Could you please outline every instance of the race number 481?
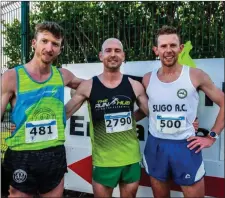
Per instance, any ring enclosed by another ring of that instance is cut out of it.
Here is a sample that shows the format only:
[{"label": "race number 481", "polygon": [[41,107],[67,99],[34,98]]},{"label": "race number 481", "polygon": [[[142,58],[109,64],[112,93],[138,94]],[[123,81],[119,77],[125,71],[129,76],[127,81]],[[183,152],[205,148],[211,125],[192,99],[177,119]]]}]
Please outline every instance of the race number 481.
[{"label": "race number 481", "polygon": [[58,133],[56,120],[42,120],[40,121],[36,121],[26,122],[25,127],[26,139],[26,143],[33,143],[47,141],[55,139],[59,138],[58,137]]}]

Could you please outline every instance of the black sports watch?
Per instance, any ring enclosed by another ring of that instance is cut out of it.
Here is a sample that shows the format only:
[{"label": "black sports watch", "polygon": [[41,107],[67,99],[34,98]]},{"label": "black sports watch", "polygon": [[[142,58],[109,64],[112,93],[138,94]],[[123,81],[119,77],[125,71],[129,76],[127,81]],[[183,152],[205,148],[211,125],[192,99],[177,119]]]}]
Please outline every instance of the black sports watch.
[{"label": "black sports watch", "polygon": [[210,131],[204,128],[198,128],[198,130],[196,132],[196,136],[203,137],[204,137],[208,136],[209,132]]},{"label": "black sports watch", "polygon": [[218,139],[219,137],[217,133],[213,131],[210,131],[209,134],[209,136],[215,139]]}]

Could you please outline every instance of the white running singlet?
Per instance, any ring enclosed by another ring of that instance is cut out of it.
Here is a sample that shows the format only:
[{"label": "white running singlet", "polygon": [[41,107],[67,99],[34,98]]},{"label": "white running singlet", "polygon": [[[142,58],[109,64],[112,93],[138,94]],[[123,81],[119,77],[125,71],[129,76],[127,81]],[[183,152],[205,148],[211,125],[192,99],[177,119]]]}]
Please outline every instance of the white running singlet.
[{"label": "white running singlet", "polygon": [[149,84],[146,91],[149,99],[148,101],[148,105],[150,113],[149,120],[149,132],[155,137],[165,139],[172,139],[177,140],[186,139],[191,136],[195,136],[195,131],[192,124],[196,118],[199,99],[198,93],[196,89],[193,85],[190,78],[189,67],[187,66],[183,66],[181,73],[178,79],[174,81],[169,83],[165,83],[159,80],[157,75],[158,69],[153,71],[150,78]]}]

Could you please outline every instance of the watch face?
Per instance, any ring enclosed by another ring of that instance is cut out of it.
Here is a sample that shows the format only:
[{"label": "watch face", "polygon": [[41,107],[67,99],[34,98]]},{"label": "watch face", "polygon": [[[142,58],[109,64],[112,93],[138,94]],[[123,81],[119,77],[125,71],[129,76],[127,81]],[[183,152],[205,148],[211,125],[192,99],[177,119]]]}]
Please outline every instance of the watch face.
[{"label": "watch face", "polygon": [[216,133],[214,132],[210,132],[210,136],[212,137],[216,137]]}]

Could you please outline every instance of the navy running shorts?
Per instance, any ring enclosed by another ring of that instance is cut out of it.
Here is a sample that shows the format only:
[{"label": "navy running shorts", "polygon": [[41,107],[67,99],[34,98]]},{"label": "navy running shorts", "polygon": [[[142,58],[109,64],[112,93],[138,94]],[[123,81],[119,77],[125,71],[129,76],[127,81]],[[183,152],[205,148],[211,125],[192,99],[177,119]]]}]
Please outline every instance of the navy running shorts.
[{"label": "navy running shorts", "polygon": [[190,143],[185,140],[180,140],[162,139],[154,137],[150,134],[147,140],[144,152],[143,161],[147,174],[161,181],[167,181],[171,176],[176,184],[183,186],[189,186],[201,180],[205,173],[204,165],[201,152],[195,153],[198,148],[191,150],[186,146]]}]

